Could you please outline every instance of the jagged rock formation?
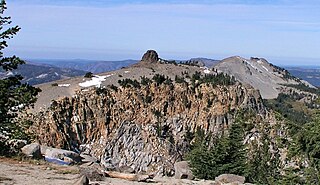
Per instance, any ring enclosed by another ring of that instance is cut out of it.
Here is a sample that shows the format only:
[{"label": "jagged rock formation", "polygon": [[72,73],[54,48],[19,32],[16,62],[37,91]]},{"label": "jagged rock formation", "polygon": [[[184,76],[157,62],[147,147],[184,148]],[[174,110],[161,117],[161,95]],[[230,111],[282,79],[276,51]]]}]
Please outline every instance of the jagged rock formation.
[{"label": "jagged rock formation", "polygon": [[142,59],[137,63],[132,65],[132,67],[152,67],[161,63],[162,60],[159,58],[158,53],[154,50],[148,50],[142,57]]},{"label": "jagged rock formation", "polygon": [[66,97],[58,101],[54,101],[49,109],[33,117],[35,123],[32,129],[41,144],[79,151],[85,151],[98,158],[107,169],[118,170],[122,168],[130,168],[137,173],[155,173],[173,175],[174,163],[181,160],[182,156],[187,152],[192,141],[191,135],[199,128],[203,129],[206,133],[219,134],[226,131],[230,124],[234,122],[235,113],[240,109],[248,109],[257,115],[256,123],[266,118],[266,112],[259,93],[249,86],[244,86],[238,83],[227,86],[213,85],[204,83],[196,86],[186,83],[157,84],[153,83],[146,85],[142,85],[138,88],[128,87],[93,89],[86,91],[79,91],[72,97]]},{"label": "jagged rock formation", "polygon": [[159,59],[157,52],[154,50],[148,50],[143,56],[141,62],[153,63],[157,63]]}]

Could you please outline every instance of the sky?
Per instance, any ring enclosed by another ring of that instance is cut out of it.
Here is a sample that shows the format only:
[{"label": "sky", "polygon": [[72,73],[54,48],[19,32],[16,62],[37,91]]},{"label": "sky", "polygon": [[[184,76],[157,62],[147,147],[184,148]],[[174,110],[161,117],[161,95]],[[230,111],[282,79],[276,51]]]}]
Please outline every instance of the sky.
[{"label": "sky", "polygon": [[320,0],[184,0],[165,0],[161,1],[143,0],[134,1],[122,0],[7,0],[8,9],[4,14],[12,17],[13,25],[19,25],[22,29],[15,38],[9,41],[9,46],[5,54],[10,55],[14,54],[27,59],[78,59],[109,60],[140,59],[144,52],[149,49],[155,49],[162,59],[188,59],[194,57],[203,57],[215,59],[220,59],[231,56],[256,57],[263,57],[276,64],[291,65],[320,65]]}]

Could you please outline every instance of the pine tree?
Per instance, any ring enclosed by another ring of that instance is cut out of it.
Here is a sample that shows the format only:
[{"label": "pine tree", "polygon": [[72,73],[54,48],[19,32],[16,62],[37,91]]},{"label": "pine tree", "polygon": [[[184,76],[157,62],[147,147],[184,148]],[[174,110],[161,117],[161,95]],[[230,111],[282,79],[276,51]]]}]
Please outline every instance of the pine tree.
[{"label": "pine tree", "polygon": [[[209,147],[208,143],[208,139],[195,138],[196,141],[191,152],[189,154],[187,158],[188,159],[193,172],[196,177],[206,179],[214,179],[218,176],[225,173],[230,173],[240,175],[246,175],[247,168],[246,163],[246,152],[244,144],[243,146],[244,131],[243,127],[241,123],[235,123],[231,125],[229,131],[229,135],[223,135],[220,137],[216,136],[214,146]],[[203,134],[195,134],[199,136],[205,137]]]},{"label": "pine tree", "polygon": [[[36,102],[36,96],[40,91],[40,89],[31,86],[27,84],[22,84],[21,81],[23,77],[19,75],[13,75],[6,78],[0,79],[0,133],[6,133],[10,137],[14,137],[16,133],[22,131],[17,124],[16,116],[17,118],[17,113],[22,111],[31,106]],[[19,32],[20,28],[19,26],[10,27],[11,22],[10,17],[3,15],[6,9],[7,9],[5,0],[1,0],[0,5],[0,69],[8,72],[15,69],[20,65],[26,63],[19,58],[15,56],[9,57],[5,57],[3,51],[8,46],[7,41]]]},{"label": "pine tree", "polygon": [[228,154],[227,159],[229,160],[228,163],[230,164],[227,164],[229,169],[228,172],[234,174],[241,175],[245,175],[247,167],[246,166],[246,160],[247,160],[245,147],[243,143],[244,135],[244,129],[241,123],[234,123],[233,125],[232,123],[230,130],[230,134],[228,138]]},{"label": "pine tree", "polygon": [[261,133],[261,139],[259,140],[260,144],[258,144],[258,141],[252,143],[252,146],[253,150],[251,154],[251,158],[248,162],[248,181],[251,182],[259,184],[279,184],[279,180],[281,179],[280,172],[281,164],[279,151],[273,146],[274,150],[271,154],[271,152],[270,147],[272,142],[271,141],[270,137],[268,135],[268,131],[265,131]]}]

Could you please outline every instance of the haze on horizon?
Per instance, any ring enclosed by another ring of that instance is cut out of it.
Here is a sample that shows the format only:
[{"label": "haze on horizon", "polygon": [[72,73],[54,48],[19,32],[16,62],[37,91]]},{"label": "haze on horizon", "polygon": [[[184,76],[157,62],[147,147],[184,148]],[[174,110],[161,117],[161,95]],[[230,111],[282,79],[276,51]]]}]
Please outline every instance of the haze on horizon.
[{"label": "haze on horizon", "polygon": [[225,57],[237,55],[245,57],[255,56],[267,58],[271,63],[286,65],[320,65],[320,0],[218,0],[213,2],[208,0],[203,1],[191,0],[162,0],[151,1],[143,0],[135,1],[121,0],[7,0],[8,8],[6,15],[12,16],[13,25],[19,25],[22,29],[15,38],[11,40],[5,54],[14,54],[23,58],[70,59],[78,58],[83,59],[112,60],[139,59],[144,52],[149,49],[155,49],[164,59],[188,59],[192,57],[203,57],[215,59],[221,59]]}]

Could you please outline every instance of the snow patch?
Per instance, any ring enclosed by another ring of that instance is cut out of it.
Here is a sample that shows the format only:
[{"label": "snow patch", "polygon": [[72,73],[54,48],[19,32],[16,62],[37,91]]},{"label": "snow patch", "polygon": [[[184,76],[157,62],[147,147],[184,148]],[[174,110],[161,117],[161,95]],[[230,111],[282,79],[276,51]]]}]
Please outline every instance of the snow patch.
[{"label": "snow patch", "polygon": [[106,78],[112,76],[113,74],[111,75],[103,76],[99,76],[97,75],[91,78],[92,79],[78,84],[80,85],[78,86],[84,87],[88,87],[93,86],[100,87],[102,82],[106,80]]},{"label": "snow patch", "polygon": [[59,75],[56,71],[55,74],[56,76],[60,76]]},{"label": "snow patch", "polygon": [[42,74],[36,77],[37,79],[41,78],[45,78],[48,74]]},{"label": "snow patch", "polygon": [[[254,66],[250,61],[246,60],[243,60],[248,64],[254,69],[261,73],[263,72],[259,69],[257,68],[259,67]],[[264,67],[264,66],[263,65],[263,67]]]},{"label": "snow patch", "polygon": [[124,73],[129,73],[131,71],[124,71]]},{"label": "snow patch", "polygon": [[262,65],[262,66],[265,70],[269,72],[269,71],[266,67]]},{"label": "snow patch", "polygon": [[109,75],[104,76],[107,78],[113,76],[115,74],[111,74]]},{"label": "snow patch", "polygon": [[12,109],[13,111],[21,109],[25,107],[25,104],[20,104],[17,106],[11,107],[11,111]]},{"label": "snow patch", "polygon": [[205,74],[209,74],[210,72],[211,71],[207,68],[203,71]]},{"label": "snow patch", "polygon": [[59,87],[69,87],[71,85],[69,84],[58,84]]},{"label": "snow patch", "polygon": [[5,75],[10,76],[14,75],[13,74],[13,73],[14,72],[10,71]]},{"label": "snow patch", "polygon": [[246,63],[250,65],[250,66],[256,70],[258,70],[256,66],[255,66],[250,62],[247,60],[245,60]]}]

